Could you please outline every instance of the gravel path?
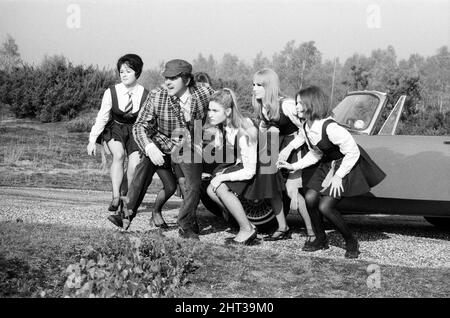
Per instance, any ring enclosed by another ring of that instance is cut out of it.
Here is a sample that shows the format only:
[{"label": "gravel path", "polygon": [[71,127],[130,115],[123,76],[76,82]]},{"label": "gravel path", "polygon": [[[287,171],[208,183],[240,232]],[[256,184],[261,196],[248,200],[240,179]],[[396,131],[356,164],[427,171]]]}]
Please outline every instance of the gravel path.
[{"label": "gravel path", "polygon": [[[346,260],[351,263],[361,260],[380,265],[389,265],[419,268],[450,268],[450,233],[438,229],[429,224],[422,217],[394,216],[375,215],[377,216],[345,216],[359,240],[361,253],[359,260]],[[107,209],[111,196],[110,192],[55,189],[0,187],[0,221],[13,221],[20,220],[31,223],[47,223],[116,229],[106,218],[109,214]],[[330,249],[311,253],[300,251],[305,241],[304,229],[300,229],[301,223],[298,215],[289,214],[288,223],[294,230],[291,240],[275,242],[265,242],[248,248],[275,251],[292,255],[292,257],[313,256],[324,258],[335,258],[344,259],[344,242],[339,234],[331,230],[328,232],[330,240]],[[213,215],[200,205],[198,210],[199,222],[202,229],[200,241],[224,244],[225,237],[233,237],[234,235],[223,221]],[[147,194],[139,213],[130,227],[130,231],[140,231],[157,230],[148,223],[155,194]],[[176,218],[181,201],[178,197],[172,197],[165,207],[164,218],[171,228],[163,233],[168,237],[178,237],[176,223]]]}]

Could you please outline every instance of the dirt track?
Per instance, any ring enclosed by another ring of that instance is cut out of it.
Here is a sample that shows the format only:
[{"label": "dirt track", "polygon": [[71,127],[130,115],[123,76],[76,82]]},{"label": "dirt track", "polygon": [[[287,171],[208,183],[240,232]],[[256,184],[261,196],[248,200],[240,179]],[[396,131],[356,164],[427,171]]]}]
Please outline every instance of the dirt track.
[{"label": "dirt track", "polygon": [[[346,218],[360,241],[362,254],[359,259],[365,261],[382,265],[394,265],[421,268],[450,268],[450,233],[435,228],[420,217],[394,216],[347,216]],[[0,187],[0,221],[20,221],[32,223],[59,223],[75,226],[81,226],[116,229],[106,218],[109,214],[107,209],[111,196],[110,192],[55,189]],[[247,248],[270,249],[297,257],[308,255],[313,255],[317,257],[343,259],[344,251],[344,243],[340,235],[332,230],[328,232],[330,240],[330,249],[316,252],[312,254],[300,251],[305,239],[304,234],[304,229],[300,229],[301,223],[297,215],[288,215],[288,222],[294,233],[291,240],[275,242],[266,242],[262,241],[260,245]],[[199,222],[202,230],[200,240],[217,244],[223,244],[225,238],[234,235],[223,221],[213,215],[200,205],[198,211]],[[156,229],[148,224],[155,194],[147,194],[140,212],[129,229],[133,231],[145,231]],[[165,207],[164,216],[171,228],[163,234],[169,237],[177,237],[176,218],[181,201],[178,197],[172,197]],[[349,260],[349,262],[356,262],[359,260]]]}]

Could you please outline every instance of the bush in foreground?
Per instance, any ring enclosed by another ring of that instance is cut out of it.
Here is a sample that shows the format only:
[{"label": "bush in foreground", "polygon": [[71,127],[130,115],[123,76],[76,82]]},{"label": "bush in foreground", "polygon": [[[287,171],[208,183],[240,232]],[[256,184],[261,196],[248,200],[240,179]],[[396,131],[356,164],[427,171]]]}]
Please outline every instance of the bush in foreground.
[{"label": "bush in foreground", "polygon": [[184,275],[192,263],[192,258],[184,253],[180,245],[173,241],[151,240],[144,239],[134,236],[118,236],[116,241],[112,242],[107,248],[100,250],[89,249],[78,263],[69,265],[66,271],[68,276],[64,288],[63,297],[88,297],[92,298],[115,297],[142,297],[146,298],[163,297],[174,297],[176,289],[182,285]]}]

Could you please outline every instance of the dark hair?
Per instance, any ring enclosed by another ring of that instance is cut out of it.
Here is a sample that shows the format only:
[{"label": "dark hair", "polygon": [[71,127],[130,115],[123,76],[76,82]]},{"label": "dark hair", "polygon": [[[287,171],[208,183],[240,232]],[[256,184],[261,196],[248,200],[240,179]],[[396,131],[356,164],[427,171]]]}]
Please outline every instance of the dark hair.
[{"label": "dark hair", "polygon": [[179,75],[182,79],[184,83],[187,83],[190,78],[190,80],[188,86],[189,87],[191,87],[195,85],[195,79],[192,73],[189,73],[183,72],[178,75],[178,77]]},{"label": "dark hair", "polygon": [[120,69],[123,64],[125,64],[132,69],[135,73],[136,79],[138,79],[142,72],[143,65],[143,61],[142,60],[138,55],[134,54],[127,54],[121,57],[120,57],[117,63],[117,69],[120,74]]},{"label": "dark hair", "polygon": [[197,72],[193,74],[195,75],[194,76],[195,82],[200,82],[209,84],[211,87],[211,79],[209,75],[205,72]]},{"label": "dark hair", "polygon": [[322,91],[322,89],[316,86],[310,86],[300,90],[300,91],[295,94],[295,100],[297,103],[297,97],[300,97],[301,102],[305,109],[304,110],[305,117],[310,120],[322,119],[327,117],[331,115],[331,108],[330,108],[327,95]]}]

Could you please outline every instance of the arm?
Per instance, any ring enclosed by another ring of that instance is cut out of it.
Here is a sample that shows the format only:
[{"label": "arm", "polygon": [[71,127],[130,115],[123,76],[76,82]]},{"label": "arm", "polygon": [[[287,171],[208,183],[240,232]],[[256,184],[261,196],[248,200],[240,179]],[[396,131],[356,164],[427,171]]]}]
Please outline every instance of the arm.
[{"label": "arm", "polygon": [[281,109],[286,116],[300,129],[302,127],[302,123],[297,115],[297,112],[295,102],[293,99],[286,99],[282,102]]},{"label": "arm", "polygon": [[338,145],[341,153],[345,155],[340,166],[335,175],[343,179],[350,171],[359,159],[360,153],[357,144],[354,139],[348,131],[344,128],[337,124],[333,123],[327,126],[326,131],[329,139],[333,144]]},{"label": "arm", "polygon": [[140,149],[147,155],[154,164],[159,165],[164,165],[164,155],[161,151],[148,136],[147,133],[148,131],[153,129],[150,124],[152,120],[156,119],[155,110],[155,92],[151,92],[148,96],[141,109],[139,113],[135,123],[132,128],[133,136]]},{"label": "arm", "polygon": [[132,131],[136,142],[141,150],[145,152],[150,144],[153,144],[153,142],[148,136],[147,131],[151,130],[150,123],[155,117],[155,91],[148,94],[147,98],[143,104],[136,120],[133,126]]},{"label": "arm", "polygon": [[95,123],[92,127],[89,136],[89,142],[87,148],[88,155],[96,155],[96,141],[98,137],[103,131],[106,125],[110,118],[110,114],[112,106],[111,94],[108,88],[103,95],[101,106],[96,118]]},{"label": "arm", "polygon": [[112,102],[110,89],[108,89],[104,92],[102,100],[101,106],[96,118],[95,123],[92,127],[89,136],[89,143],[95,143],[98,137],[103,131],[105,126],[108,122],[110,118],[110,114],[112,106]]},{"label": "arm", "polygon": [[278,161],[286,161],[292,151],[297,149],[306,142],[306,141],[302,133],[299,131],[298,133],[292,141],[285,147],[282,150],[279,154]]},{"label": "arm", "polygon": [[252,178],[256,173],[257,151],[257,143],[249,144],[247,135],[241,135],[238,141],[243,165],[243,169],[236,171],[228,173],[223,174],[224,181],[235,181],[248,180]]},{"label": "arm", "polygon": [[322,155],[321,153],[315,151],[310,149],[308,153],[302,158],[300,159],[296,162],[292,164],[292,170],[296,171],[310,166],[315,164],[316,163],[321,159]]}]

